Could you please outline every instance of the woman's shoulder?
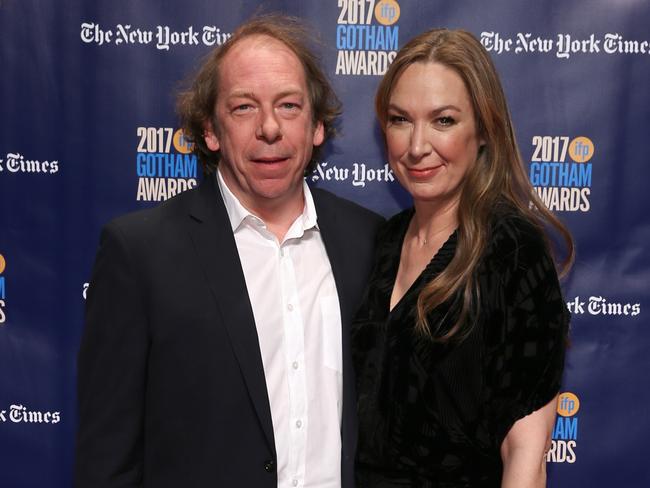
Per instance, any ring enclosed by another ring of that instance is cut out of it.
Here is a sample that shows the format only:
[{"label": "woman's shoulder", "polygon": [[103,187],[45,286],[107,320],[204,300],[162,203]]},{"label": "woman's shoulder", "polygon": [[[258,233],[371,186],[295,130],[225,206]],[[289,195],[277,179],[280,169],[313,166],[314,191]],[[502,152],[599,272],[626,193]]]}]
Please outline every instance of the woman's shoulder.
[{"label": "woman's shoulder", "polygon": [[549,259],[550,255],[548,242],[542,226],[517,209],[504,205],[497,209],[492,219],[486,258],[491,258],[509,267],[522,268],[528,267],[541,260]]}]

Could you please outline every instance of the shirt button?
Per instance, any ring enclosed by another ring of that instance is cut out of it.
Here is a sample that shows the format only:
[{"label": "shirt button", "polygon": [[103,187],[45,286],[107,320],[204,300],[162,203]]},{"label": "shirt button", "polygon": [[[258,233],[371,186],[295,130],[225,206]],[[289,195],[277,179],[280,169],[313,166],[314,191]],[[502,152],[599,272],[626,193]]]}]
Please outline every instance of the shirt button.
[{"label": "shirt button", "polygon": [[289,311],[293,311],[293,307],[294,308],[292,304],[288,304],[287,307]]},{"label": "shirt button", "polygon": [[302,426],[302,422],[301,420],[297,420],[295,425],[296,425],[297,428],[301,428]]},{"label": "shirt button", "polygon": [[293,479],[292,482],[292,486],[294,486],[294,487],[298,486],[299,481],[297,479]]},{"label": "shirt button", "polygon": [[274,473],[275,471],[275,461],[273,460],[266,460],[264,464],[264,468],[267,473]]},{"label": "shirt button", "polygon": [[298,369],[299,365],[297,361],[294,361],[292,364],[293,369],[296,370]]}]

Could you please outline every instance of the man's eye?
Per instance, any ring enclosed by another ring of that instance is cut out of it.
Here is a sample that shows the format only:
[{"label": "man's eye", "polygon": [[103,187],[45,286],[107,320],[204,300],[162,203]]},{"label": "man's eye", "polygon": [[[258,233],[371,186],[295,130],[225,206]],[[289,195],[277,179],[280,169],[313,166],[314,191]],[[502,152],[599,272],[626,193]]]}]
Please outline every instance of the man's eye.
[{"label": "man's eye", "polygon": [[246,112],[253,109],[252,105],[248,104],[241,104],[239,105],[238,105],[233,108],[233,112]]},{"label": "man's eye", "polygon": [[286,102],[282,103],[281,107],[286,110],[296,110],[300,108],[299,104],[291,102]]}]

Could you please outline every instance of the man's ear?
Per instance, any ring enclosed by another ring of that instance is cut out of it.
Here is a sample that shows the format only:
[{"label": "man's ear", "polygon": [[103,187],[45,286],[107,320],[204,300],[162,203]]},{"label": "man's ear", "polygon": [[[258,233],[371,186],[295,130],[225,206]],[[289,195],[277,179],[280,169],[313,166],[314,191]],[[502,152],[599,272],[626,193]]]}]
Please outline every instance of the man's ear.
[{"label": "man's ear", "polygon": [[212,151],[219,151],[220,147],[219,141],[215,133],[213,128],[213,124],[209,121],[204,121],[204,131],[203,136],[207,147]]},{"label": "man's ear", "polygon": [[324,125],[322,121],[318,121],[316,124],[314,131],[313,141],[313,145],[315,146],[319,146],[324,142],[325,136],[325,132]]}]

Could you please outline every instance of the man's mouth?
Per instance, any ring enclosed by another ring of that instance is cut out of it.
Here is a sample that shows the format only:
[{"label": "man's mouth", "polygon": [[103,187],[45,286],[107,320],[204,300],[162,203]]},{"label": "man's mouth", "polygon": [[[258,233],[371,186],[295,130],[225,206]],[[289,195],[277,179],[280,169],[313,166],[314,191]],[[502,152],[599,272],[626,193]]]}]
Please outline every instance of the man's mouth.
[{"label": "man's mouth", "polygon": [[281,163],[286,161],[290,158],[289,157],[281,156],[267,156],[263,157],[259,157],[251,158],[251,159],[254,163],[263,164],[274,164]]}]

